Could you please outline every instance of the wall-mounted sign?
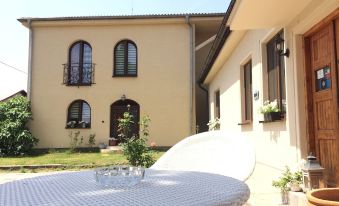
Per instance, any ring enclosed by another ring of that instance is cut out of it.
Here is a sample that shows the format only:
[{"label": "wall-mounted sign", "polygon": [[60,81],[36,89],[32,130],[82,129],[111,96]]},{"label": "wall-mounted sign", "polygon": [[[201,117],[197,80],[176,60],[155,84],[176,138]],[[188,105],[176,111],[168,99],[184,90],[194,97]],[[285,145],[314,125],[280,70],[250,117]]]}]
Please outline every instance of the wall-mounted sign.
[{"label": "wall-mounted sign", "polygon": [[331,78],[330,67],[327,66],[323,68],[316,71],[315,76],[316,74],[316,91],[320,91],[328,89],[331,87]]}]

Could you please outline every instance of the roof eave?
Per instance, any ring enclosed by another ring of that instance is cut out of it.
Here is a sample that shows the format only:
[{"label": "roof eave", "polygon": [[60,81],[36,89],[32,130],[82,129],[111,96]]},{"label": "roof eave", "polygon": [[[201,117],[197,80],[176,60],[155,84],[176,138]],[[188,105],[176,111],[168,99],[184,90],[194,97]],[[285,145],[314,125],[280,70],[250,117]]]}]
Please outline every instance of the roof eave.
[{"label": "roof eave", "polygon": [[215,40],[214,41],[210,51],[206,59],[205,63],[198,81],[199,84],[203,84],[211,69],[220,52],[223,47],[224,44],[231,33],[233,31],[231,31],[229,26],[227,26],[227,22],[229,18],[236,3],[236,0],[232,0],[230,3],[228,8],[225,14],[221,25],[219,29]]},{"label": "roof eave", "polygon": [[179,18],[188,16],[193,17],[221,17],[225,15],[225,13],[188,13],[186,14],[161,14],[141,15],[129,15],[109,16],[83,16],[63,17],[44,17],[40,18],[34,17],[26,17],[18,18],[17,20],[22,23],[28,21],[26,20],[37,21],[69,21],[90,20],[114,20],[135,19],[144,19],[165,18]]}]

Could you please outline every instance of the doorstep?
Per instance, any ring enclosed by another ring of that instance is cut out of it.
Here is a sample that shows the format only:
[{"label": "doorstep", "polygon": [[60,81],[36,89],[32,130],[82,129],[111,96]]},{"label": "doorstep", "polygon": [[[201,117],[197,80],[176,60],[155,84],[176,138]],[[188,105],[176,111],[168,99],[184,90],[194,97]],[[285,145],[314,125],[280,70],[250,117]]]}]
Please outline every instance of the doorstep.
[{"label": "doorstep", "polygon": [[112,152],[117,152],[118,150],[118,152],[122,151],[122,147],[120,146],[108,146],[108,147],[104,149],[100,149],[100,152],[103,153],[108,153],[114,151]]},{"label": "doorstep", "polygon": [[306,194],[302,192],[289,192],[289,205],[294,206],[307,206],[307,201]]}]

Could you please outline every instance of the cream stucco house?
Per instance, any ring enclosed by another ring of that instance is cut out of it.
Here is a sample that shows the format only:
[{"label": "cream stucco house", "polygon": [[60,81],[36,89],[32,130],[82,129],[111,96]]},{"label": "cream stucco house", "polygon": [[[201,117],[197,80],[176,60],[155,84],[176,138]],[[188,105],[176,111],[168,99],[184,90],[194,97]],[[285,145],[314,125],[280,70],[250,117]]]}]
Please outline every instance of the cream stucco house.
[{"label": "cream stucco house", "polygon": [[[254,141],[257,149],[257,162],[268,166],[275,171],[279,172],[286,165],[292,166],[297,164],[311,152],[316,155],[321,164],[326,169],[324,185],[331,186],[339,185],[339,134],[338,107],[339,25],[339,0],[320,1],[316,0],[255,0],[237,0],[231,2],[220,29],[211,51],[205,63],[204,69],[198,82],[208,87],[209,95],[210,119],[220,117],[222,129],[242,132]],[[276,100],[281,110],[281,115],[278,121],[267,121],[258,111],[266,100],[272,101]]]},{"label": "cream stucco house", "polygon": [[151,119],[150,129],[151,133],[150,141],[154,141],[158,146],[170,146],[196,131],[196,124],[205,125],[208,119],[208,111],[203,109],[207,103],[205,99],[206,93],[196,85],[195,74],[199,72],[205,58],[209,51],[224,14],[211,14],[154,15],[120,16],[63,17],[53,18],[20,18],[20,22],[29,29],[30,36],[29,41],[29,62],[28,97],[31,101],[32,107],[33,119],[30,123],[31,132],[40,140],[38,147],[69,147],[69,132],[79,130],[85,139],[91,134],[96,134],[96,143],[102,142],[108,144],[108,137],[117,137],[117,120],[130,104],[136,123],[142,115],[148,115]]}]

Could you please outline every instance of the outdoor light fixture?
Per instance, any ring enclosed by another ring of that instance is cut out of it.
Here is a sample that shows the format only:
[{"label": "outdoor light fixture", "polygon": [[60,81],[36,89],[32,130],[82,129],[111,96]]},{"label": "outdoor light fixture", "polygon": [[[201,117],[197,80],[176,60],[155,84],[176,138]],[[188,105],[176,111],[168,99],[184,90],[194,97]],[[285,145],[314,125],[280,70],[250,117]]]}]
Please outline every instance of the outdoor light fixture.
[{"label": "outdoor light fixture", "polygon": [[121,97],[121,100],[124,101],[126,100],[126,97],[124,93]]},{"label": "outdoor light fixture", "polygon": [[306,191],[314,189],[318,189],[320,186],[320,182],[323,178],[323,174],[324,168],[320,166],[320,165],[316,159],[316,157],[312,155],[312,153],[307,157],[307,161],[306,164],[304,164],[302,169],[303,183]]},{"label": "outdoor light fixture", "polygon": [[284,52],[284,39],[279,35],[277,35],[275,42],[276,48],[279,53],[280,56],[284,56],[289,57],[290,51],[287,47]]}]

